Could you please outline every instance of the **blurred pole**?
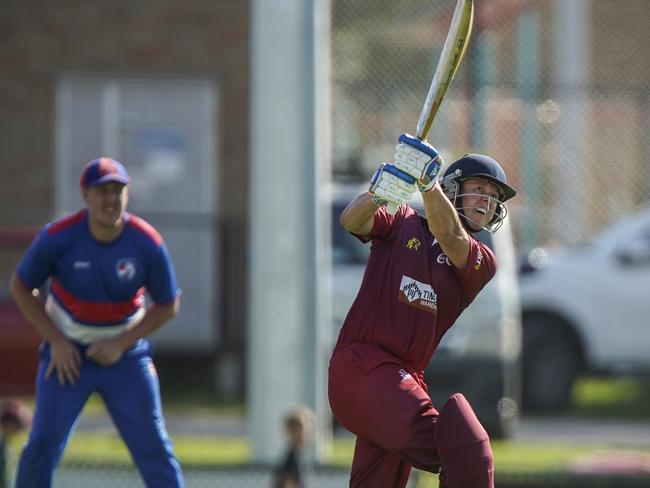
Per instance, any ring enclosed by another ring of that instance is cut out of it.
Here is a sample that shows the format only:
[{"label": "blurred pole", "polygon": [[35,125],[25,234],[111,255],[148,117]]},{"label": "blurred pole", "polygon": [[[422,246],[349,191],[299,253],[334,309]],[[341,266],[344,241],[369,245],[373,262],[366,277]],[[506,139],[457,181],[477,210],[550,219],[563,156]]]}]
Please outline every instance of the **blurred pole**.
[{"label": "blurred pole", "polygon": [[308,343],[312,348],[312,354],[308,356],[307,364],[314,368],[310,376],[316,380],[308,382],[312,389],[308,393],[308,402],[315,407],[316,417],[316,436],[313,453],[315,461],[324,462],[330,460],[332,452],[332,416],[328,399],[328,370],[333,322],[331,297],[332,291],[331,222],[332,218],[330,184],[332,177],[332,141],[331,118],[332,114],[331,93],[332,80],[331,67],[331,0],[315,0],[312,4],[313,11],[312,15],[314,34],[314,64],[311,72],[314,77],[313,84],[314,116],[314,159],[312,187],[313,191],[312,198],[308,200],[314,205],[312,214],[316,225],[314,235],[314,256],[310,261],[312,282],[314,286],[312,313],[313,331],[314,335]]},{"label": "blurred pole", "polygon": [[539,103],[541,66],[540,47],[540,12],[536,9],[525,9],[519,17],[517,25],[516,81],[518,96],[522,102],[522,118],[520,148],[521,166],[521,182],[525,201],[521,203],[524,211],[520,219],[520,233],[521,241],[520,246],[524,249],[530,249],[538,244],[538,210],[542,207],[539,152],[540,133],[536,112]]},{"label": "blurred pole", "polygon": [[250,171],[249,294],[247,397],[248,430],[255,462],[270,463],[279,461],[287,442],[283,421],[289,407],[299,404],[311,407],[317,414],[316,442],[311,453],[319,461],[329,445],[329,411],[326,401],[326,362],[327,332],[331,326],[326,299],[329,264],[329,207],[323,191],[330,179],[329,156],[329,11],[329,0],[254,0],[252,4],[251,127]]},{"label": "blurred pole", "polygon": [[555,153],[557,159],[545,168],[554,178],[554,187],[552,215],[553,223],[551,235],[557,236],[568,244],[577,243],[585,237],[585,230],[588,201],[584,194],[586,190],[585,172],[587,152],[585,148],[589,113],[588,97],[585,92],[588,88],[589,74],[591,63],[589,30],[591,7],[591,0],[555,0],[553,7],[553,86],[559,107],[559,117],[553,139],[557,146]]},{"label": "blurred pole", "polygon": [[[645,137],[643,138],[645,150],[644,152],[645,156],[645,161],[650,163],[650,95],[646,94],[643,98],[642,102],[645,108]],[[650,166],[646,164],[644,167],[646,176],[645,181],[646,184],[645,189],[645,194],[650,196]]]}]

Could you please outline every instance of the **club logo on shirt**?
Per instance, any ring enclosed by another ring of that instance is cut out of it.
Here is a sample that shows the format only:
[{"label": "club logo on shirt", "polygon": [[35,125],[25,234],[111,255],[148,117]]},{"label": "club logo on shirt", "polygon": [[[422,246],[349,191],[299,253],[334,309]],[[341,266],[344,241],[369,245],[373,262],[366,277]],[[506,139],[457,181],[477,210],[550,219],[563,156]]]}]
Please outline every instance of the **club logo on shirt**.
[{"label": "club logo on shirt", "polygon": [[416,252],[421,244],[421,243],[417,238],[413,237],[407,242],[407,248],[409,249],[416,250]]},{"label": "club logo on shirt", "polygon": [[398,300],[409,305],[431,313],[437,313],[437,295],[433,289],[429,284],[423,283],[407,276],[403,276],[400,285]]},{"label": "club logo on shirt", "polygon": [[116,268],[117,275],[120,281],[128,281],[132,280],[135,276],[136,271],[135,260],[131,258],[124,258],[117,261]]}]

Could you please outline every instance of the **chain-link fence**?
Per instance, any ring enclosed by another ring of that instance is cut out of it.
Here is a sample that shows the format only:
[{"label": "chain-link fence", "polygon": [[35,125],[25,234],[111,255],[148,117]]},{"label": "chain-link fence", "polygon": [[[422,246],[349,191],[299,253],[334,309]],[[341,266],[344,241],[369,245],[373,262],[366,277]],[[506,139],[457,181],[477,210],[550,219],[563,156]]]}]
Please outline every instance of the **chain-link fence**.
[{"label": "chain-link fence", "polygon": [[[481,152],[491,155],[503,165],[519,194],[510,204],[518,245],[522,248],[551,243],[570,244],[590,238],[594,233],[617,218],[633,212],[646,201],[650,183],[647,160],[650,153],[650,71],[644,62],[649,38],[643,19],[647,19],[647,3],[637,0],[618,2],[605,0],[525,1],[482,0],[476,2],[474,29],[467,53],[428,137],[449,162],[467,152]],[[402,132],[413,132],[448,29],[456,0],[333,0],[333,136],[335,179],[367,180],[380,161],[391,159],[396,138]]]},{"label": "chain-link fence", "polygon": [[[56,472],[53,488],[86,488],[90,486],[94,488],[143,488],[144,484],[138,472],[132,465],[126,464],[92,463],[64,463]],[[232,488],[273,488],[273,481],[272,469],[267,466],[249,465],[184,466],[184,478],[187,488],[213,488],[217,487]],[[349,469],[324,466],[307,470],[306,477],[306,486],[313,488],[340,488],[348,485]],[[407,486],[410,488],[417,488],[418,475],[416,474]]]},{"label": "chain-link fence", "polygon": [[[495,476],[495,484],[497,488],[643,488],[650,486],[650,476],[637,474],[619,475],[595,475],[577,474],[558,471],[547,472],[543,471],[498,471]],[[91,486],[95,488],[141,488],[145,486],[133,465],[125,464],[95,463],[64,463],[56,472],[53,488],[85,488]],[[272,488],[272,472],[268,467],[252,465],[234,465],[230,466],[186,466],[183,471],[187,488],[212,488],[216,487],[237,488]],[[340,488],[348,485],[349,470],[335,467],[318,467],[308,471],[307,484],[308,488]],[[438,484],[436,475],[413,470],[407,488],[435,488]]]}]

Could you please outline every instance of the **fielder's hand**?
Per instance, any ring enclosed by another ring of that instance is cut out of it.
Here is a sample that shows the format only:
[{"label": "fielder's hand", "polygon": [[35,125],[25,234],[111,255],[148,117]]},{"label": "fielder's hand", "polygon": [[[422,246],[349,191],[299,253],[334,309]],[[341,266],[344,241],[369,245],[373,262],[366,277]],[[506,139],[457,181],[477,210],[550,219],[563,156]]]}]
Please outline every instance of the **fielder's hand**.
[{"label": "fielder's hand", "polygon": [[388,204],[390,212],[394,213],[399,205],[406,203],[411,199],[416,190],[415,179],[411,176],[390,163],[382,163],[375,172],[370,183],[369,192],[373,197],[373,201],[378,204]]},{"label": "fielder's hand", "polygon": [[52,373],[56,373],[60,385],[70,384],[74,384],[80,376],[81,362],[81,356],[76,346],[67,339],[64,338],[50,342],[50,361],[46,370],[45,375],[46,379],[50,377]]},{"label": "fielder's hand", "polygon": [[123,348],[119,345],[119,341],[117,337],[104,339],[91,344],[86,351],[86,357],[103,366],[109,366],[118,362],[122,357],[124,352]]},{"label": "fielder's hand", "polygon": [[396,167],[407,173],[416,180],[418,188],[421,192],[426,192],[432,189],[436,182],[443,160],[435,148],[427,142],[417,138],[408,134],[402,134],[399,138],[399,143],[395,147],[394,163]]}]

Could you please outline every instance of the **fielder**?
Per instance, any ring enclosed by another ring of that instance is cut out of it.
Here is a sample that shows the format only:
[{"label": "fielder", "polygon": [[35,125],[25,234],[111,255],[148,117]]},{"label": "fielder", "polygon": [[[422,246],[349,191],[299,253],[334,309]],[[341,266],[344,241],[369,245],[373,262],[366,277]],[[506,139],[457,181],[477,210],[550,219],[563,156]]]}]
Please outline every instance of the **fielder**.
[{"label": "fielder", "polygon": [[[126,210],[129,197],[129,177],[123,164],[105,156],[89,162],[81,175],[81,190],[86,208],[45,225],[19,262],[11,280],[10,289],[18,306],[27,319],[43,337],[36,383],[36,403],[32,430],[20,458],[16,480],[16,488],[43,488],[51,486],[54,473],[76,421],[90,395],[95,391],[101,396],[147,486],[156,488],[183,487],[183,476],[164,425],[158,380],[152,357],[151,345],[147,337],[177,313],[180,301],[180,293],[167,249],[161,236],[152,226]],[[44,301],[38,290],[49,278],[49,289]],[[153,303],[145,305],[145,290]]]},{"label": "fielder", "polygon": [[[393,164],[383,163],[372,177],[369,191],[356,197],[341,214],[340,221],[344,228],[364,242],[373,244],[359,292],[343,324],[329,367],[329,400],[333,412],[341,424],[357,436],[350,480],[350,487],[394,488],[406,486],[412,467],[440,474],[441,488],[493,488],[493,458],[488,437],[463,394],[456,393],[438,411],[434,408],[424,381],[424,369],[445,333],[496,272],[497,262],[494,253],[472,235],[482,229],[497,231],[506,214],[505,202],[516,194],[499,164],[488,156],[467,154],[449,166],[438,182],[442,160],[434,147],[408,134],[402,134],[397,145]],[[418,188],[422,194],[425,218],[406,204]],[[400,204],[394,216],[386,209],[386,203]]]}]

